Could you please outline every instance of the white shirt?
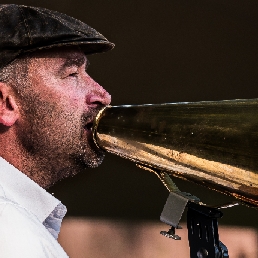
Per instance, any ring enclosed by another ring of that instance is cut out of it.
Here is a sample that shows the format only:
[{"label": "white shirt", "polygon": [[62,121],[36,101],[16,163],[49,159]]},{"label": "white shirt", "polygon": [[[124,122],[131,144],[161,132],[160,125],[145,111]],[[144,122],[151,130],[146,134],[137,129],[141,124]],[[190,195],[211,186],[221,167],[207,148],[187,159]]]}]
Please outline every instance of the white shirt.
[{"label": "white shirt", "polygon": [[3,258],[51,258],[55,257],[60,258],[68,257],[67,255],[56,239],[60,230],[61,222],[66,212],[66,208],[54,197],[25,175],[2,158],[0,156],[0,257]]}]

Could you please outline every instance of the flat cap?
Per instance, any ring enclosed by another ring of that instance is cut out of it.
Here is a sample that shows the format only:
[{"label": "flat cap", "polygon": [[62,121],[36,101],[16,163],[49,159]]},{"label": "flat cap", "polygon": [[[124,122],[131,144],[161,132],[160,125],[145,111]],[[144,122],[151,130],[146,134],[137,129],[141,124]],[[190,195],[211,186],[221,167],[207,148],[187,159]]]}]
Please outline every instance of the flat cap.
[{"label": "flat cap", "polygon": [[114,47],[114,44],[110,42],[101,34],[86,24],[76,19],[64,14],[43,8],[11,4],[0,5],[0,69],[7,65],[23,53],[49,48],[63,46],[79,45],[86,54],[90,54],[108,51]]}]

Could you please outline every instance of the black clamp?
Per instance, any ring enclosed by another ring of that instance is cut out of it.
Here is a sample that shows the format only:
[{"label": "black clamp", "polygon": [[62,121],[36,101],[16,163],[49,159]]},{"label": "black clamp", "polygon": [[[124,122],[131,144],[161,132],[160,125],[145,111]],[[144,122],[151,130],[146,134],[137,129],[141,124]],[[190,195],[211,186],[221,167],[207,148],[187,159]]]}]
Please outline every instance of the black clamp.
[{"label": "black clamp", "polygon": [[160,233],[165,236],[171,238],[175,240],[179,240],[182,238],[175,234],[175,229],[180,229],[179,222],[184,211],[186,207],[188,208],[187,217],[188,238],[189,242],[190,250],[190,257],[193,258],[224,258],[229,257],[227,248],[223,243],[219,241],[218,226],[217,219],[222,217],[223,213],[218,209],[209,207],[200,203],[201,202],[196,201],[196,197],[192,198],[189,194],[181,193],[170,192],[169,196],[160,217],[161,221],[171,226],[171,228],[167,231],[161,231]]},{"label": "black clamp", "polygon": [[220,258],[229,257],[227,247],[219,240],[218,229],[218,224],[217,219],[222,217],[223,213],[219,210],[217,208],[213,208],[202,205],[196,203],[190,202],[187,205],[188,209],[187,214],[187,219],[188,237],[190,249],[190,258],[195,257],[202,258],[206,257],[213,258]]},{"label": "black clamp", "polygon": [[[200,199],[188,193],[181,192],[167,173],[158,169],[139,164],[137,164],[138,167],[147,170],[156,174],[168,190],[170,193],[162,212],[160,219],[163,222],[171,226],[171,228],[167,231],[160,231],[161,234],[169,238],[176,240],[181,240],[180,236],[176,235],[175,230],[182,228],[179,223],[185,208],[188,207],[187,218],[188,237],[190,249],[190,258],[229,258],[227,247],[221,242],[219,240],[217,219],[222,217],[223,213],[217,208],[207,206],[200,202]],[[227,205],[223,208],[230,207],[232,203]],[[232,205],[236,205],[236,202]]]}]

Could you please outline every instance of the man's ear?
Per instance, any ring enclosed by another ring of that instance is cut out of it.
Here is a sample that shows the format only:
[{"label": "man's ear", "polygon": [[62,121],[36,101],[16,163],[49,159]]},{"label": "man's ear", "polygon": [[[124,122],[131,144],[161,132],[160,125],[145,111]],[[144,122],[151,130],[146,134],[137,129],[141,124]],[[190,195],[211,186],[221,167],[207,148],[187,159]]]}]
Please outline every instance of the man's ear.
[{"label": "man's ear", "polygon": [[19,117],[19,109],[17,104],[16,101],[15,95],[13,91],[10,86],[9,87],[6,83],[0,82],[0,124],[1,124],[8,127],[12,126],[16,122]]}]

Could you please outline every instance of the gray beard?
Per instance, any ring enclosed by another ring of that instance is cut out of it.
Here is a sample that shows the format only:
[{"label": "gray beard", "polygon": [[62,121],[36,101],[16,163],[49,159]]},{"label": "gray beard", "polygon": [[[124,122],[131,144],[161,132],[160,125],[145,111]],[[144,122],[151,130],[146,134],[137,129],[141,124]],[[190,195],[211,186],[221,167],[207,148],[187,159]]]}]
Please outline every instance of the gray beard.
[{"label": "gray beard", "polygon": [[[57,127],[55,132],[47,132],[48,117],[51,113],[51,106],[46,110],[37,110],[34,115],[33,108],[38,105],[34,102],[34,107],[27,112],[30,112],[26,117],[26,122],[17,133],[18,139],[26,157],[30,156],[33,160],[34,165],[27,164],[26,166],[28,170],[27,172],[31,178],[37,177],[39,182],[41,181],[40,185],[46,185],[45,188],[49,187],[58,181],[69,176],[73,176],[87,168],[95,168],[101,164],[105,156],[103,151],[96,146],[92,138],[88,139],[83,139],[84,128],[88,120],[96,116],[98,110],[91,110],[85,114],[80,119],[80,130],[73,128],[78,128],[78,125],[72,124],[71,132],[76,131],[78,135],[69,134],[66,140],[61,127],[60,132]],[[69,117],[62,117],[62,119],[69,119]],[[74,144],[73,143],[73,137],[75,137]],[[53,141],[50,140],[52,136]]]}]

